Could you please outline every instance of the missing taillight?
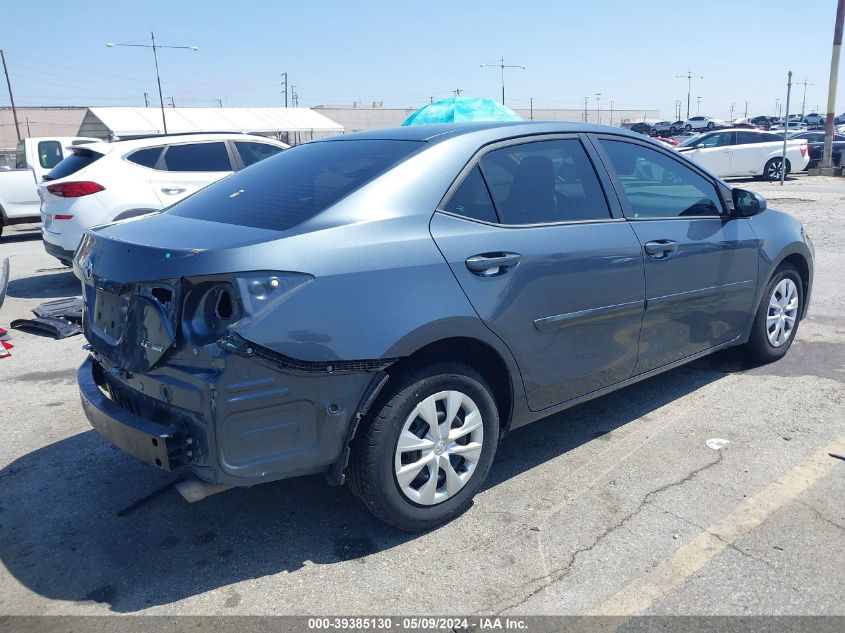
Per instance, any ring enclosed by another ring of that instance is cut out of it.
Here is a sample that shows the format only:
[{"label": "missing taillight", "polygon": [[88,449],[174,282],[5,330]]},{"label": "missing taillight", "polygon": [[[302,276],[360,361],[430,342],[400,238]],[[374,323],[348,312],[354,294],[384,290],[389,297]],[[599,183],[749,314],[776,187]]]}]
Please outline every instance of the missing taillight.
[{"label": "missing taillight", "polygon": [[165,304],[169,303],[172,300],[173,294],[172,290],[165,288],[157,287],[152,289],[151,293],[160,303]]},{"label": "missing taillight", "polygon": [[233,304],[231,295],[228,290],[223,290],[220,294],[217,301],[216,310],[217,316],[222,320],[227,321],[231,319],[233,312]]}]

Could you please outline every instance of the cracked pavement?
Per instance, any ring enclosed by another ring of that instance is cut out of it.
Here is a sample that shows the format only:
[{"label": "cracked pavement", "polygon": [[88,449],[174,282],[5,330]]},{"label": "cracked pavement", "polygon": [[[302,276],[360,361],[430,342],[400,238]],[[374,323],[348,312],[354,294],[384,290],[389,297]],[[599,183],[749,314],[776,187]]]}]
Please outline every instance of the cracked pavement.
[{"label": "cracked pavement", "polygon": [[[780,185],[741,181],[803,221],[818,250],[812,307],[786,360],[751,369],[730,349],[521,429],[504,439],[486,487],[468,512],[443,528],[419,536],[396,532],[370,517],[344,488],[330,488],[318,475],[222,493],[191,506],[171,488],[178,475],[154,471],[111,447],[87,426],[76,393],[74,372],[84,355],[81,336],[57,342],[12,331],[13,357],[0,362],[0,615],[137,613],[158,614],[585,614],[623,604],[650,614],[845,614],[845,473],[844,448],[818,453],[845,433],[845,181],[801,176]],[[77,294],[76,280],[43,252],[37,232],[26,226],[9,229],[0,243],[0,256],[11,256],[11,282],[0,325],[22,316],[44,299]],[[731,444],[717,452],[705,445],[710,438],[726,438]]]}]

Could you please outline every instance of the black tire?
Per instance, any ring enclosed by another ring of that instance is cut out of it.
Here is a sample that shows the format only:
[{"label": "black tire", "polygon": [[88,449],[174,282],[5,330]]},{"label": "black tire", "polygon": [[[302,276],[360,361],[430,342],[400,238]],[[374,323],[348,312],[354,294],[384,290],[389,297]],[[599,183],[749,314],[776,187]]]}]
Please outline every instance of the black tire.
[{"label": "black tire", "polygon": [[[802,280],[796,268],[790,263],[784,262],[775,271],[766,287],[755,316],[746,350],[749,360],[756,363],[763,364],[770,363],[780,359],[786,354],[795,338],[799,325],[804,303],[804,292]],[[796,320],[794,326],[785,342],[778,347],[773,346],[769,340],[767,329],[767,318],[769,314],[769,302],[777,286],[786,278],[791,279],[797,287],[798,293],[798,307]]]},{"label": "black tire", "polygon": [[675,126],[671,126],[669,132],[670,132],[670,136],[675,136],[678,131],[676,127]]},{"label": "black tire", "polygon": [[[782,157],[775,157],[768,160],[764,166],[763,173],[763,178],[768,181],[776,181],[781,179],[781,169]],[[786,173],[788,176],[790,169],[789,163],[787,160],[786,169]]]},{"label": "black tire", "polygon": [[708,130],[712,130],[715,128],[715,124],[711,121],[707,123],[706,129]]},{"label": "black tire", "polygon": [[[410,370],[385,388],[356,435],[350,456],[349,479],[350,489],[369,511],[384,522],[406,531],[418,531],[430,529],[448,521],[459,515],[471,505],[473,497],[483,484],[497,449],[499,430],[499,415],[489,386],[482,376],[468,365],[452,362],[441,362]],[[481,455],[469,480],[457,493],[443,501],[432,505],[421,505],[412,501],[400,488],[394,470],[396,447],[405,422],[418,404],[433,394],[449,390],[459,391],[471,398],[481,414],[483,434]]]},{"label": "black tire", "polygon": [[688,132],[692,131],[692,127],[690,124],[686,124],[684,129]]},{"label": "black tire", "polygon": [[649,136],[654,137],[658,136],[658,130],[654,128],[653,128],[649,130]]}]

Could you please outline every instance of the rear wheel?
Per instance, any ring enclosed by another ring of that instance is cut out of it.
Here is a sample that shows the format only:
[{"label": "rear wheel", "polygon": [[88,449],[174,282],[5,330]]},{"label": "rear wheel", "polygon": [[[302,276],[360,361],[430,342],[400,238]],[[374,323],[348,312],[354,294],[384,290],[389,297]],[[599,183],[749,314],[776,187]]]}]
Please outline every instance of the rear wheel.
[{"label": "rear wheel", "polygon": [[715,124],[711,121],[707,123],[706,129],[709,130],[713,130],[715,126]]},{"label": "rear wheel", "polygon": [[[782,168],[782,157],[776,157],[768,160],[764,166],[763,175],[764,179],[768,181],[773,181],[780,180]],[[789,172],[788,163],[787,165],[787,175]]]},{"label": "rear wheel", "polygon": [[687,131],[687,132],[692,131],[692,126],[689,124],[687,124],[684,129]]},{"label": "rear wheel", "polygon": [[349,479],[351,490],[376,517],[402,530],[413,531],[429,529],[450,520],[468,508],[485,479],[496,451],[499,431],[499,416],[490,388],[484,379],[469,366],[457,363],[439,363],[407,373],[385,394],[355,440],[350,461]]},{"label": "rear wheel", "polygon": [[786,354],[796,335],[804,299],[802,280],[795,267],[789,263],[783,263],[775,272],[766,289],[755,317],[747,347],[749,355],[753,360],[762,363],[768,363],[780,359]]}]

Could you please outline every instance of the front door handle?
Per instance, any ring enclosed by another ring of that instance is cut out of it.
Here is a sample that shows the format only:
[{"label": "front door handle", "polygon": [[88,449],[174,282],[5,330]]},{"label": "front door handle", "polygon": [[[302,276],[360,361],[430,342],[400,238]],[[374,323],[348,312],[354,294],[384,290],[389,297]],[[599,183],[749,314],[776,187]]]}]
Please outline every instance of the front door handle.
[{"label": "front door handle", "polygon": [[657,240],[648,242],[644,246],[645,252],[651,257],[655,259],[662,259],[667,257],[678,250],[678,243],[671,240]]},{"label": "front door handle", "polygon": [[170,187],[166,187],[161,189],[164,194],[171,195],[175,195],[180,194],[186,191],[186,188]]},{"label": "front door handle", "polygon": [[517,265],[520,259],[520,255],[516,253],[504,252],[497,253],[486,253],[473,256],[466,259],[466,265],[469,270],[474,273],[483,276],[492,276],[504,273],[509,269]]}]

